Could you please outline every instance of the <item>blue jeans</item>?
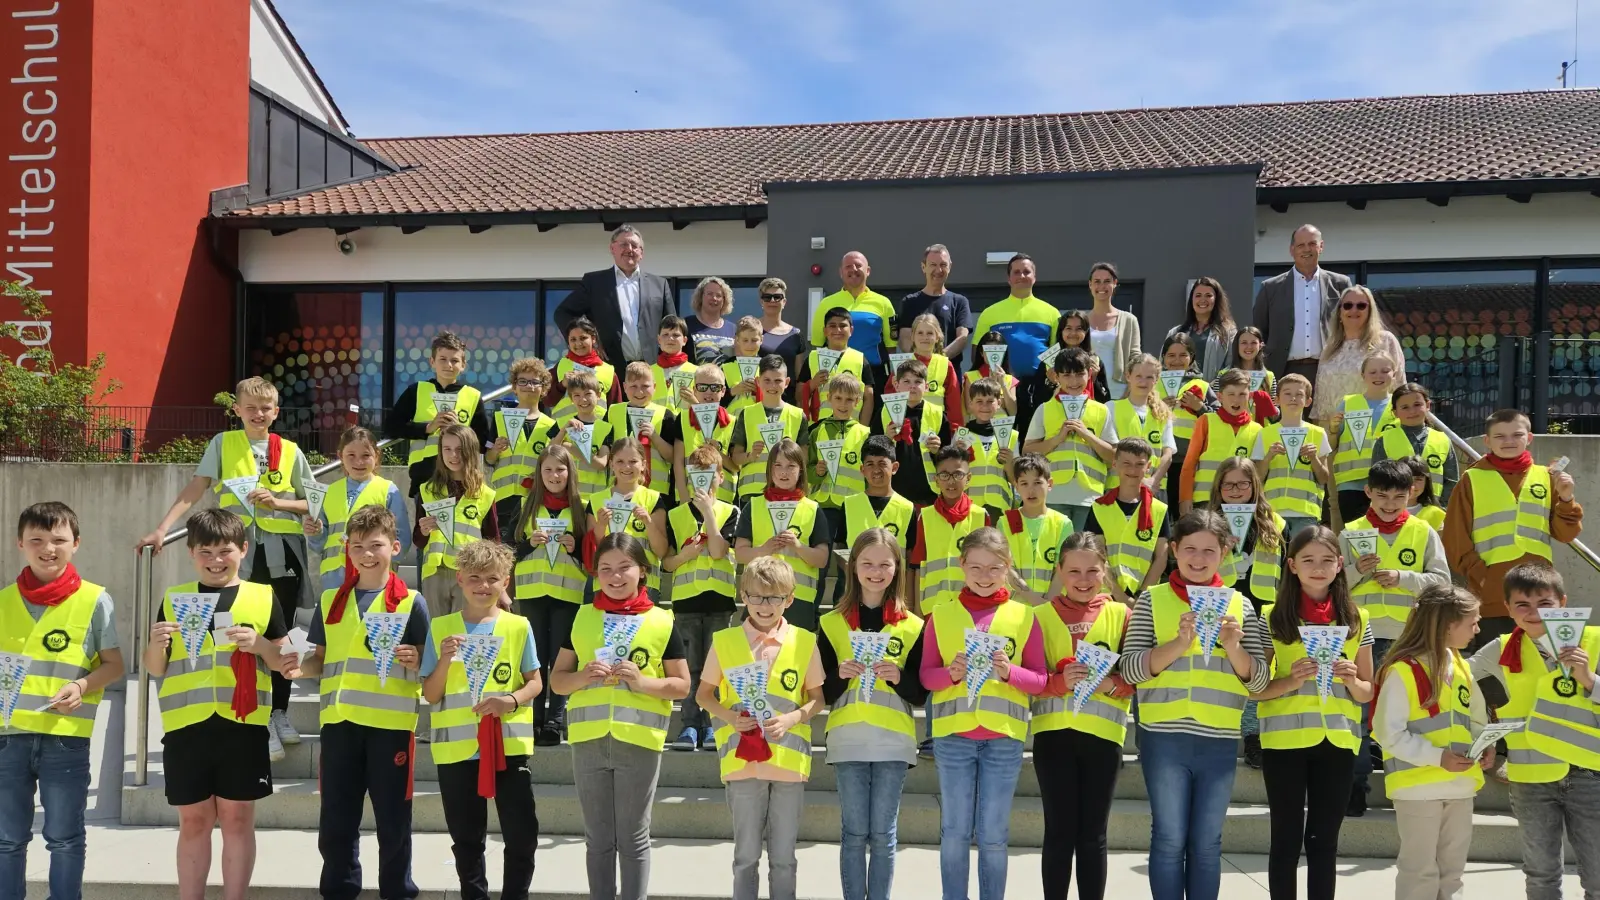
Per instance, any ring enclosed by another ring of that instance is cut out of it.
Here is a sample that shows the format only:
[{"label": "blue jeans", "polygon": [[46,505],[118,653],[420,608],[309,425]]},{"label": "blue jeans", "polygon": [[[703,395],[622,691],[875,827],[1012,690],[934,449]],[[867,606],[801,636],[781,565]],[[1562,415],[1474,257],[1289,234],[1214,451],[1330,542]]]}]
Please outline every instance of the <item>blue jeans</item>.
[{"label": "blue jeans", "polygon": [[936,737],[935,751],[940,783],[941,826],[940,855],[943,900],[966,900],[970,862],[969,851],[975,836],[978,847],[979,900],[1001,900],[1005,895],[1010,814],[1025,747],[1022,741],[1006,738],[978,740],[957,736]]},{"label": "blue jeans", "polygon": [[26,853],[31,841],[36,787],[44,811],[43,834],[50,855],[49,900],[80,900],[85,858],[85,810],[90,779],[90,739],[26,733],[0,736],[0,897],[20,898],[26,895]]},{"label": "blue jeans", "polygon": [[[908,768],[904,761],[848,762],[835,764],[841,810],[840,876],[844,900],[889,900],[897,842],[897,822],[902,790]],[[867,853],[871,850],[870,869]]]},{"label": "blue jeans", "polygon": [[[1369,779],[1374,767],[1372,756],[1373,744],[1371,736],[1370,719],[1371,703],[1364,708],[1367,712],[1362,724],[1363,738],[1356,756],[1354,770],[1354,786],[1364,793],[1370,793]],[[1386,639],[1375,639],[1372,648],[1373,667],[1375,672],[1381,671],[1384,660],[1394,641]]]},{"label": "blue jeans", "polygon": [[1140,757],[1152,813],[1149,876],[1153,900],[1217,900],[1220,888],[1222,831],[1236,774],[1237,744],[1235,740],[1145,730]]}]

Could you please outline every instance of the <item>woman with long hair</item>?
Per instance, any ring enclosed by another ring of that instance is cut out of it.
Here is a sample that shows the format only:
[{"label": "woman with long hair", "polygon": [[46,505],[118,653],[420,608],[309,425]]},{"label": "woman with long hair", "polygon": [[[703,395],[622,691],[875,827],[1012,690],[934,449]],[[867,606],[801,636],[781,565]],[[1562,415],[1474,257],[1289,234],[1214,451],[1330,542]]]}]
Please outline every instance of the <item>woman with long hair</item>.
[{"label": "woman with long hair", "polygon": [[1114,263],[1102,261],[1093,264],[1089,273],[1088,286],[1093,302],[1088,314],[1088,349],[1099,359],[1101,371],[1105,372],[1110,399],[1119,399],[1125,392],[1125,363],[1135,354],[1142,351],[1142,343],[1139,321],[1132,313],[1114,307],[1113,300],[1120,279]]},{"label": "woman with long hair", "polygon": [[1184,320],[1168,332],[1168,337],[1181,333],[1188,334],[1197,354],[1196,367],[1208,384],[1224,369],[1232,366],[1233,346],[1237,329],[1231,313],[1228,297],[1219,280],[1209,276],[1201,276],[1191,286],[1186,303]]},{"label": "woman with long hair", "polygon": [[1353,285],[1344,291],[1336,305],[1337,316],[1326,327],[1322,356],[1318,366],[1310,417],[1321,424],[1339,412],[1344,396],[1363,393],[1362,365],[1372,355],[1384,355],[1397,364],[1392,383],[1401,384],[1407,381],[1403,348],[1398,339],[1387,327],[1375,295],[1365,285]]}]

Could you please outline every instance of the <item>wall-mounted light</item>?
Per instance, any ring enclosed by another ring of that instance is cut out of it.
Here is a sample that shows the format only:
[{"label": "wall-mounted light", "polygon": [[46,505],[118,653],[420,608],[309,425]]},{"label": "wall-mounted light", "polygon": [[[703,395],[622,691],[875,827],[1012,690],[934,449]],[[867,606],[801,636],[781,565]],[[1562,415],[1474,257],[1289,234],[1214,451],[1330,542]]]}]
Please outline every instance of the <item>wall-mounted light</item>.
[{"label": "wall-mounted light", "polygon": [[810,246],[813,251],[818,251],[826,249],[826,237],[810,237]]},{"label": "wall-mounted light", "polygon": [[985,258],[985,264],[991,266],[1004,266],[1008,265],[1011,259],[1016,255],[1016,251],[991,251],[986,253]]}]

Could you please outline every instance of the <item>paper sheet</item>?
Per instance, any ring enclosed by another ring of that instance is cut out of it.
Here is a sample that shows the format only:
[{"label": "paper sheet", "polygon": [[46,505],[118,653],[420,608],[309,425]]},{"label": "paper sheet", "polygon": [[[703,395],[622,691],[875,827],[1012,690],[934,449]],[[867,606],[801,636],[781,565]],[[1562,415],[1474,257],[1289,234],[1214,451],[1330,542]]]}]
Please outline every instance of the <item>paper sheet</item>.
[{"label": "paper sheet", "polygon": [[609,665],[614,665],[628,659],[632,648],[632,643],[639,631],[643,621],[643,616],[606,613],[602,614],[602,644],[596,654],[596,659]]},{"label": "paper sheet", "polygon": [[234,626],[234,618],[231,611],[216,612],[211,620],[213,644],[218,648],[233,643],[227,635],[227,630]]},{"label": "paper sheet", "polygon": [[448,392],[435,391],[433,395],[433,401],[437,414],[448,411],[453,412],[457,409],[458,394],[453,392],[447,393]]},{"label": "paper sheet", "polygon": [[894,378],[901,364],[914,358],[914,353],[904,353],[894,352],[888,354],[889,364],[888,374],[891,380]]},{"label": "paper sheet", "polygon": [[1054,361],[1059,354],[1065,349],[1060,343],[1056,343],[1037,356],[1041,365],[1047,368],[1053,366]]},{"label": "paper sheet", "polygon": [[1526,721],[1522,719],[1498,721],[1486,724],[1483,730],[1474,740],[1469,750],[1468,758],[1474,760],[1480,759],[1486,750],[1508,735],[1521,731],[1526,726]]},{"label": "paper sheet", "polygon": [[576,448],[586,463],[592,462],[594,433],[594,426],[583,422],[574,416],[566,426],[568,438]]},{"label": "paper sheet", "polygon": [[845,351],[832,349],[824,347],[817,350],[818,366],[819,373],[829,374],[834,370],[843,356]]},{"label": "paper sheet", "polygon": [[1266,378],[1267,373],[1266,370],[1246,370],[1249,378],[1249,390],[1253,392],[1261,390]]}]

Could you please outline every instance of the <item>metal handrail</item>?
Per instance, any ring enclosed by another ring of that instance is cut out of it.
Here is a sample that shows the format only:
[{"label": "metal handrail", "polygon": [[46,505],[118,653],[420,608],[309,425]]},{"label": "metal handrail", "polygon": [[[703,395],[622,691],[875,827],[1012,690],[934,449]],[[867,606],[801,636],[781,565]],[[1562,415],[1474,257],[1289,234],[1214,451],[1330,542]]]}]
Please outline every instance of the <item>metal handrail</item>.
[{"label": "metal handrail", "polygon": [[[1483,456],[1465,440],[1430,412],[1427,417],[1430,425],[1445,434],[1459,453],[1468,458],[1469,462],[1475,463]],[[1567,543],[1579,557],[1600,572],[1600,554],[1597,554],[1577,538]]]},{"label": "metal handrail", "polygon": [[[136,566],[134,609],[134,662],[138,676],[137,743],[135,750],[134,785],[145,786],[148,782],[148,762],[149,702],[150,674],[141,661],[153,611],[155,547],[147,545],[140,548]],[[162,549],[187,537],[187,528],[180,528],[165,535],[161,542]],[[482,401],[487,403],[511,393],[511,386],[503,386],[482,395]],[[311,470],[314,477],[318,477],[340,469],[341,463],[336,460]],[[386,448],[402,442],[402,438],[384,438],[376,445],[380,453]]]}]

